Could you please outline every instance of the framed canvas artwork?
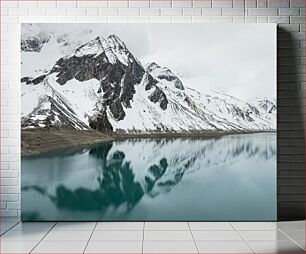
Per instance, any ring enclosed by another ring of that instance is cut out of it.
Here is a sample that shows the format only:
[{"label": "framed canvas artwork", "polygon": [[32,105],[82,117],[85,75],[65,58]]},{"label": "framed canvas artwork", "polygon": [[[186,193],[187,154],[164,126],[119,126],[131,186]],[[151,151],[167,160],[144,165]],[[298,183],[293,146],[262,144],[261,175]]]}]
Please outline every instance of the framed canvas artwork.
[{"label": "framed canvas artwork", "polygon": [[276,52],[276,24],[94,24],[22,23],[21,28],[21,175],[22,220],[27,221],[181,221],[237,221],[276,220]]}]

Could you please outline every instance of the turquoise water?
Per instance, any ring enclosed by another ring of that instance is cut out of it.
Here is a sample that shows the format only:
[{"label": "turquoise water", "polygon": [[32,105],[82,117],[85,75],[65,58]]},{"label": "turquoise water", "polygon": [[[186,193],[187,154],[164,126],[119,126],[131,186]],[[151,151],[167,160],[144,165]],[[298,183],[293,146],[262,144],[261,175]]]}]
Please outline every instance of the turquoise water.
[{"label": "turquoise water", "polygon": [[276,220],[276,133],[258,133],[226,136],[208,139],[190,138],[128,139],[104,143],[94,147],[55,152],[45,155],[22,158],[22,219],[26,221],[44,220],[49,221],[56,220],[65,221],[98,220],[176,220],[234,221],[253,220]]}]

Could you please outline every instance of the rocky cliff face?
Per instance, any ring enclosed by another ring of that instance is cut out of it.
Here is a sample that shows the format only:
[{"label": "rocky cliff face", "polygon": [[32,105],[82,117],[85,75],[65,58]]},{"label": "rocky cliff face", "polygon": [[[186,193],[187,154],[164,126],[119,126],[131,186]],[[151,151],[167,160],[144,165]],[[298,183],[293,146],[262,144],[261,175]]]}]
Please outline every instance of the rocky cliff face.
[{"label": "rocky cliff face", "polygon": [[[115,35],[109,35],[106,39],[99,37],[77,48],[72,56],[60,58],[52,69],[49,74],[56,73],[56,82],[63,86],[70,80],[75,79],[81,82],[93,79],[99,80],[100,86],[97,93],[101,94],[102,107],[100,107],[99,112],[95,112],[95,116],[89,118],[89,126],[100,131],[112,131],[112,127],[107,118],[106,110],[110,111],[113,118],[117,121],[123,120],[126,114],[124,109],[132,107],[130,103],[136,91],[135,86],[139,85],[144,78],[146,85],[146,90],[150,90],[154,91],[147,97],[150,101],[159,105],[161,109],[166,110],[168,101],[162,90],[156,86],[157,82],[142,66],[127,49],[124,43]],[[35,85],[43,81],[47,75],[42,75],[33,79],[24,76],[21,81],[27,84]],[[25,121],[22,126],[27,126],[30,121]]]},{"label": "rocky cliff face", "polygon": [[[124,43],[115,35],[111,35],[106,39],[98,37],[84,45],[78,48],[73,56],[59,59],[51,71],[51,73],[57,73],[57,82],[64,86],[68,80],[75,79],[81,82],[92,79],[97,79],[100,83],[99,93],[102,93],[102,101],[103,107],[100,116],[105,115],[105,110],[109,109],[115,120],[120,121],[126,116],[124,108],[131,108],[130,102],[135,94],[135,86],[139,85],[144,77],[145,71],[142,66],[127,49]],[[155,88],[154,92],[148,98],[155,103],[160,103],[161,109],[166,109],[167,105],[167,100],[164,94],[156,85],[157,82],[148,74],[146,74],[148,88]],[[90,123],[92,127],[96,125]]]},{"label": "rocky cliff face", "polygon": [[68,80],[75,79],[81,82],[92,79],[97,79],[100,83],[99,93],[103,92],[103,111],[108,107],[116,120],[122,120],[125,115],[123,105],[126,107],[130,107],[130,100],[132,99],[135,92],[134,86],[139,84],[141,82],[144,71],[142,67],[126,49],[124,44],[121,44],[115,36],[109,36],[107,40],[99,37],[77,49],[74,55],[68,58],[62,58],[57,62],[55,66],[51,71],[57,73],[57,82],[62,85],[65,85]]}]

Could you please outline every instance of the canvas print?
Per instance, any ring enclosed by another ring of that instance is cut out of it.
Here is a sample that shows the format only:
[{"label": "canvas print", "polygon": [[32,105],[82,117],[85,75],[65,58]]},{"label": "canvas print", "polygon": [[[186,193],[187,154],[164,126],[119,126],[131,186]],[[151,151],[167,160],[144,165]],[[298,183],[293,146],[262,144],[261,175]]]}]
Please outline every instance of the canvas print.
[{"label": "canvas print", "polygon": [[276,220],[276,24],[57,24],[23,23],[21,27],[21,176],[22,221],[137,221],[188,220],[215,221]]}]

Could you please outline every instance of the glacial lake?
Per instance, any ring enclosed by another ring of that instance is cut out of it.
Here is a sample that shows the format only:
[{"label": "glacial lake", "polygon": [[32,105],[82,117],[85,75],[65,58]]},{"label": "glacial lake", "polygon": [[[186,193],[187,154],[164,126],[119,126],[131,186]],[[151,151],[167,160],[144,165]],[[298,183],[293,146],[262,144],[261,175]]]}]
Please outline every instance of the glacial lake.
[{"label": "glacial lake", "polygon": [[277,159],[276,144],[276,133],[247,134],[231,135],[207,139],[193,138],[135,138],[108,142],[87,148],[53,152],[45,155],[22,158],[21,168],[22,180],[22,221],[93,221],[97,220],[114,221],[118,220],[131,221],[143,220],[160,221],[164,220],[177,221],[184,220],[195,221],[199,220],[208,221],[213,221],[276,220],[276,163]]}]

